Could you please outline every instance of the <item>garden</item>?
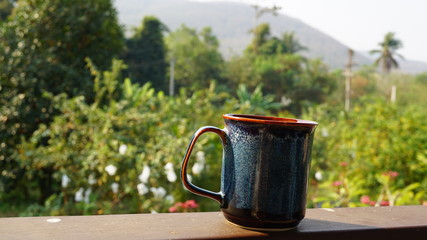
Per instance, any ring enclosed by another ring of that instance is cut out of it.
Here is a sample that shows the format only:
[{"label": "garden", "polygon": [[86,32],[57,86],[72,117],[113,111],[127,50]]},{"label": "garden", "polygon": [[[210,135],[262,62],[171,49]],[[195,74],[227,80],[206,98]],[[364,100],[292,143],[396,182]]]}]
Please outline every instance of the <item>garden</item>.
[{"label": "garden", "polygon": [[[164,25],[155,17],[146,17],[133,37],[125,38],[115,16],[115,11],[108,0],[84,1],[48,1],[20,0],[10,18],[0,24],[0,32],[4,37],[0,41],[0,216],[76,215],[210,211],[220,210],[216,202],[195,195],[185,190],[179,178],[181,162],[193,133],[201,126],[223,127],[222,113],[239,113],[301,118],[318,122],[313,147],[309,184],[308,207],[353,207],[415,205],[427,205],[427,144],[426,105],[427,74],[409,75],[397,72],[383,73],[374,66],[363,66],[354,72],[350,111],[344,111],[344,77],[341,70],[331,70],[319,59],[307,59],[299,54],[301,47],[291,33],[281,37],[271,36],[268,24],[260,24],[254,31],[254,39],[243,54],[225,61],[218,51],[218,40],[209,28],[198,31],[185,26],[166,34]],[[220,191],[222,148],[220,139],[215,134],[206,134],[200,138],[190,161],[189,172],[192,182],[206,189]],[[167,79],[171,77],[168,61],[175,61],[175,94],[169,92]],[[397,101],[390,101],[390,90],[394,85],[398,90]],[[61,7],[63,15],[53,17],[52,12]],[[57,26],[87,26],[63,29]],[[86,15],[76,16],[83,9]]]}]

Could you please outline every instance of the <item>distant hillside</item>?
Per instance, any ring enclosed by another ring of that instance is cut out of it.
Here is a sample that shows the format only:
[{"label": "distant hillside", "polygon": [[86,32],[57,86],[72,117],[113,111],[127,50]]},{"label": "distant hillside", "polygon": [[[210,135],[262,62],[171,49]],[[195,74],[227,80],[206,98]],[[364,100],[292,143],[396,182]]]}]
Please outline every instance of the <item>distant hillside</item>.
[{"label": "distant hillside", "polygon": [[[195,2],[184,0],[116,0],[115,4],[119,12],[119,20],[129,28],[140,25],[143,16],[150,15],[155,15],[173,31],[182,24],[184,24],[190,27],[200,29],[206,26],[211,26],[215,35],[220,39],[222,53],[227,58],[240,53],[249,44],[251,37],[249,31],[254,25],[254,9],[250,6],[246,4],[231,2]],[[283,32],[294,31],[301,44],[309,48],[303,54],[311,58],[321,58],[332,68],[343,68],[347,62],[347,58],[348,47],[331,37],[297,19],[282,14],[278,16],[273,16],[270,14],[266,14],[258,20],[258,23],[269,22],[273,35],[280,36]],[[401,62],[402,71],[410,73],[416,73],[427,71],[427,63],[406,60]],[[353,61],[359,66],[372,63],[372,59],[356,51]]]}]

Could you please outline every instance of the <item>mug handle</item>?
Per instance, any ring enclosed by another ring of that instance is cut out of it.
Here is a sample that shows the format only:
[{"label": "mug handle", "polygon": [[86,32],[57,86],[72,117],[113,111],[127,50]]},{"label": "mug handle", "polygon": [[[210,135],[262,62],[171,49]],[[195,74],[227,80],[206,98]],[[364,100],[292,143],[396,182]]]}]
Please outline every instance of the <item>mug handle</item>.
[{"label": "mug handle", "polygon": [[196,131],[196,132],[193,136],[189,145],[186,153],[183,159],[181,170],[181,178],[184,185],[190,192],[213,199],[222,204],[223,196],[220,192],[213,192],[196,186],[189,181],[187,175],[187,168],[188,162],[194,146],[197,140],[203,133],[210,132],[216,133],[221,139],[223,147],[225,147],[226,141],[226,132],[223,130],[216,127],[209,126],[205,126]]}]

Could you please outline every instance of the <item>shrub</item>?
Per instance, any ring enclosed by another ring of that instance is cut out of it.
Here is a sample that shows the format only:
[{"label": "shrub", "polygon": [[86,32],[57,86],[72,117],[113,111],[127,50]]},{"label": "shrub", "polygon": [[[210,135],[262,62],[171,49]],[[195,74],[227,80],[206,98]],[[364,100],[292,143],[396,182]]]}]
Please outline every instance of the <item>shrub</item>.
[{"label": "shrub", "polygon": [[316,136],[313,153],[313,162],[312,175],[318,175],[312,181],[311,206],[361,206],[361,197],[370,195],[376,205],[383,201],[388,201],[390,205],[419,204],[427,198],[427,181],[425,177],[427,170],[426,152],[425,147],[427,143],[427,127],[422,123],[427,116],[420,110],[418,106],[404,107],[392,104],[381,99],[365,98],[348,113],[328,107],[318,108],[308,114],[321,123]]}]

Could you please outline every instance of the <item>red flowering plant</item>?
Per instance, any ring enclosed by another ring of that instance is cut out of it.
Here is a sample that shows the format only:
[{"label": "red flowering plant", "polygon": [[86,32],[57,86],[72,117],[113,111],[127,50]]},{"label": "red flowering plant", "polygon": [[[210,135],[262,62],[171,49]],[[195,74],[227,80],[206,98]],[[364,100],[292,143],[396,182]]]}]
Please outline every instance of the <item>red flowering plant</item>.
[{"label": "red flowering plant", "polygon": [[[394,206],[396,203],[396,199],[401,195],[401,191],[393,191],[392,186],[393,183],[399,175],[399,173],[395,171],[388,171],[384,172],[381,174],[377,174],[376,177],[377,181],[382,185],[381,190],[379,195],[377,199],[372,199],[367,195],[363,195],[360,199],[360,203],[371,206]],[[411,186],[410,184],[409,187]]]},{"label": "red flowering plant", "polygon": [[399,173],[395,171],[386,171],[381,174],[377,174],[376,179],[377,177],[378,182],[382,185],[382,189],[380,194],[375,204],[375,206],[393,206],[395,205],[395,201],[398,196],[398,194],[396,193],[392,193],[392,184],[395,179],[399,176]]},{"label": "red flowering plant", "polygon": [[188,200],[184,202],[178,202],[169,208],[169,212],[173,213],[178,212],[194,212],[199,211],[199,204],[194,200]]},{"label": "red flowering plant", "polygon": [[351,199],[350,198],[350,191],[349,187],[350,187],[349,183],[347,179],[348,162],[347,162],[341,161],[343,162],[339,162],[339,174],[338,176],[339,180],[337,180],[333,181],[331,185],[335,192],[337,197],[337,201],[335,203],[336,206],[344,206],[348,205]]},{"label": "red flowering plant", "polygon": [[360,203],[365,204],[363,205],[376,206],[390,206],[390,202],[387,200],[376,201],[372,200],[371,199],[368,195],[363,195],[360,199]]}]

